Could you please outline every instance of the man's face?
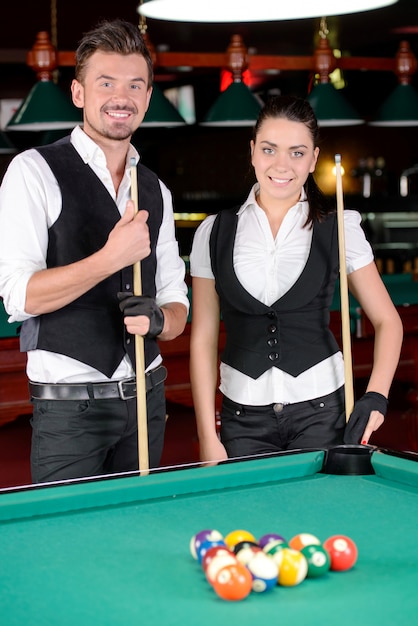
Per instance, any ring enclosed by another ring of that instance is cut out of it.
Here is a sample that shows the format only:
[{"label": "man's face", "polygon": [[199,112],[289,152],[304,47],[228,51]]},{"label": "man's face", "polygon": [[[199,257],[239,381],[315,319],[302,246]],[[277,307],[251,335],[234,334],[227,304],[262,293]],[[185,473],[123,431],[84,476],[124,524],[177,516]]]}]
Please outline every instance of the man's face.
[{"label": "man's face", "polygon": [[84,109],[84,131],[94,140],[107,139],[119,141],[129,139],[141,123],[148,108],[152,90],[152,86],[148,86],[148,67],[144,58],[138,54],[123,55],[98,51],[89,58],[82,81],[74,80],[72,84],[72,95],[74,104],[78,107]]}]

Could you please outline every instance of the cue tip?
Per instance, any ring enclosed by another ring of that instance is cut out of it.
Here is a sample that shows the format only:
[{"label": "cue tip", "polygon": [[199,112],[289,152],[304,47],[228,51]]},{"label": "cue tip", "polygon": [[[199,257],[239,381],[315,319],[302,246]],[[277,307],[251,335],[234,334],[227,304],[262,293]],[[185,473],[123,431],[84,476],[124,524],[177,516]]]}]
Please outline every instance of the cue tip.
[{"label": "cue tip", "polygon": [[135,167],[136,165],[136,161],[135,157],[131,157],[130,160],[130,165],[131,167]]},{"label": "cue tip", "polygon": [[341,164],[341,154],[336,154],[335,157],[335,163],[337,164]]}]

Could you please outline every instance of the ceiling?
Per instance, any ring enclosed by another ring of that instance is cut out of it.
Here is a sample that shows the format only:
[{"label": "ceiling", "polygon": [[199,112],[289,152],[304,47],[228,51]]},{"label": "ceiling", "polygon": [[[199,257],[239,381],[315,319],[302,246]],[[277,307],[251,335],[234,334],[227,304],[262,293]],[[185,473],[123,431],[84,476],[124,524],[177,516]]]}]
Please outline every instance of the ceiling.
[{"label": "ceiling", "polygon": [[[99,0],[70,0],[23,0],[3,3],[0,26],[0,98],[20,98],[25,96],[34,81],[34,73],[26,64],[26,53],[33,46],[37,32],[43,30],[52,31],[52,24],[56,23],[58,49],[62,51],[75,49],[80,38],[101,19],[123,18],[136,23],[140,22],[137,10],[139,0]],[[292,55],[311,55],[316,45],[320,18],[302,20],[232,24],[205,24],[166,22],[148,19],[148,35],[155,48],[173,51],[196,52],[225,52],[233,34],[241,34],[249,51],[255,54]],[[346,55],[394,57],[401,40],[407,39],[418,59],[418,0],[400,0],[390,7],[357,14],[328,18],[329,38],[332,47],[341,49]],[[385,93],[375,95],[376,89],[370,87],[374,80],[388,93],[396,84],[396,75],[390,75],[388,80],[382,80],[382,72],[361,72],[357,72],[347,87],[353,91],[353,104],[366,106],[365,114],[374,109]],[[207,97],[204,89],[213,89],[215,94],[219,88],[219,74],[195,71],[192,76],[176,77],[177,83],[187,81],[199,87],[197,107],[207,108],[207,102],[212,96]],[[279,83],[273,84],[284,92],[305,94],[309,78],[301,72],[283,72]],[[72,77],[72,68],[62,68],[61,83],[69,82]],[[271,89],[273,78],[266,76],[260,79],[264,90]],[[159,70],[159,80],[169,82],[174,76],[165,75]],[[51,9],[55,4],[57,9],[56,20],[52,20]],[[413,85],[418,86],[418,71],[413,78]]]},{"label": "ceiling", "polygon": [[[319,19],[310,19],[268,23],[224,24],[202,24],[165,22],[149,19],[147,23],[150,37],[155,46],[164,45],[175,51],[224,51],[233,32],[243,34],[246,45],[261,54],[308,54],[312,52],[314,38],[319,26]],[[407,38],[418,55],[418,0],[399,0],[396,4],[389,7],[359,14],[328,18],[331,34],[332,44],[354,55],[376,56],[390,56],[395,54],[400,39]],[[7,2],[2,5],[0,28],[0,62],[10,61],[15,62],[23,58],[22,54],[33,45],[37,31],[43,30],[51,31],[51,0],[23,0],[19,2]],[[58,46],[60,50],[73,50],[83,33],[95,25],[99,19],[120,17],[136,23],[139,17],[136,10],[139,0],[101,0],[97,3],[92,0],[55,0],[57,9],[56,21]]]}]

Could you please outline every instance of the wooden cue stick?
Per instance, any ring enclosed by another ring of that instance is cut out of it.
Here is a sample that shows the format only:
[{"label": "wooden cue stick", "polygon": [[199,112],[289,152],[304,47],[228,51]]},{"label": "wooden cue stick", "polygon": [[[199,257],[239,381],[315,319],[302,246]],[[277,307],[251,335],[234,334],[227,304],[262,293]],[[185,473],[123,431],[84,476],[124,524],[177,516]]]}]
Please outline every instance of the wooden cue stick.
[{"label": "wooden cue stick", "polygon": [[338,227],[339,263],[340,261],[340,288],[341,310],[342,332],[342,341],[344,365],[345,389],[345,403],[346,421],[348,421],[354,406],[353,371],[352,363],[351,342],[350,322],[348,288],[346,264],[344,224],[344,212],[343,191],[341,165],[341,155],[335,154],[336,176],[337,221]]},{"label": "wooden cue stick", "polygon": [[[137,407],[138,441],[139,469],[141,474],[148,474],[149,470],[149,461],[148,438],[146,398],[145,367],[144,342],[144,338],[140,335],[135,334],[135,356]],[[130,164],[131,184],[131,197],[135,206],[135,215],[138,211],[138,190],[136,162],[135,158],[131,158]],[[139,261],[133,264],[133,291],[134,295],[142,295],[141,265]]]}]

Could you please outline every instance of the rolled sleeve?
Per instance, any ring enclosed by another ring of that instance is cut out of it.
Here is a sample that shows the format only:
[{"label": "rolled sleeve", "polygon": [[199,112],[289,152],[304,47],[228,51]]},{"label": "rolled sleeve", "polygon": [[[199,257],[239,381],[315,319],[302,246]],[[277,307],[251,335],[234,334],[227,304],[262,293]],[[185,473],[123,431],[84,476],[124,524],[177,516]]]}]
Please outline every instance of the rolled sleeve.
[{"label": "rolled sleeve", "polygon": [[48,229],[52,213],[59,211],[60,201],[59,189],[49,168],[42,167],[41,156],[34,150],[29,150],[13,159],[4,177],[0,190],[0,294],[3,299],[5,308],[10,316],[9,322],[22,321],[32,316],[25,312],[26,292],[28,282],[33,274],[45,268],[48,242]]}]

